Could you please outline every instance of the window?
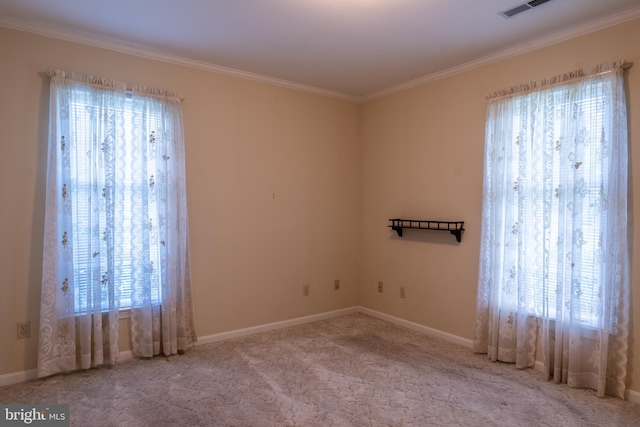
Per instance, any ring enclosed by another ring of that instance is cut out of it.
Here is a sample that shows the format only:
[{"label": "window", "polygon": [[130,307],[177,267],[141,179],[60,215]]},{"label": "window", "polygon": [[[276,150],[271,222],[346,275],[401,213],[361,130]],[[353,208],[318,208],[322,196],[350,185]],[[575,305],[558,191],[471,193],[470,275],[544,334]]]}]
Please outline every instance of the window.
[{"label": "window", "polygon": [[[565,86],[551,88],[542,100],[545,105],[531,105],[518,97],[512,98],[513,109],[511,141],[515,141],[516,149],[509,154],[508,181],[513,183],[513,188],[506,188],[507,192],[514,191],[517,197],[509,207],[511,216],[518,219],[511,231],[518,236],[519,244],[530,245],[537,240],[536,234],[545,233],[544,248],[538,253],[525,250],[527,260],[516,267],[522,302],[529,314],[555,319],[558,312],[557,304],[565,298],[558,298],[566,282],[574,282],[574,319],[592,327],[602,327],[599,297],[601,296],[599,267],[602,257],[603,233],[606,233],[606,211],[597,208],[604,201],[602,197],[609,187],[607,164],[599,161],[605,151],[605,122],[611,119],[603,102],[603,93],[607,88],[606,82],[600,81],[590,86],[590,92],[575,100]],[[546,121],[542,133],[526,131],[537,124],[526,122],[542,119]]]},{"label": "window", "polygon": [[[75,201],[72,211],[72,219],[74,226],[73,241],[73,262],[75,270],[74,290],[76,313],[86,312],[91,305],[89,301],[91,294],[88,284],[93,280],[99,280],[90,273],[93,258],[98,250],[92,245],[90,229],[98,222],[106,223],[106,209],[100,212],[101,218],[97,221],[91,216],[95,209],[90,202],[92,198],[96,175],[102,174],[101,165],[92,163],[91,156],[92,147],[96,142],[96,128],[94,123],[97,112],[87,87],[79,87],[70,107],[72,112],[74,133],[73,144],[69,143],[71,167],[71,181],[75,183]],[[113,153],[119,157],[118,166],[122,169],[118,174],[118,180],[112,184],[120,196],[109,203],[113,203],[112,220],[121,236],[121,245],[115,249],[113,262],[119,264],[116,280],[119,284],[119,309],[126,309],[132,307],[133,264],[134,199],[145,193],[145,189],[150,185],[151,174],[146,175],[133,172],[143,169],[154,170],[156,166],[153,157],[144,162],[142,156],[134,156],[134,134],[155,135],[161,124],[161,116],[155,108],[148,112],[135,110],[131,97],[127,95],[118,114],[122,120],[121,143]],[[147,254],[151,266],[160,266],[160,242],[157,234],[149,236]],[[158,223],[157,204],[154,198],[149,198],[147,209],[150,223]],[[108,281],[109,257],[100,257],[100,282]],[[151,286],[151,299],[154,304],[159,304],[161,300],[161,285]],[[103,306],[108,308],[109,287],[103,285],[100,297]],[[141,123],[144,116],[145,123]]]},{"label": "window", "polygon": [[599,66],[588,74],[580,70],[546,80],[516,87],[490,95],[487,110],[482,214],[475,351],[488,354],[491,360],[515,363],[517,368],[532,368],[540,361],[548,378],[575,387],[593,388],[599,396],[610,394],[624,399],[628,341],[629,297],[627,212],[628,180],[627,118],[623,70],[630,65],[619,62]]},{"label": "window", "polygon": [[507,323],[519,316],[522,322],[526,316],[615,333],[617,326],[620,287],[626,279],[627,176],[626,115],[624,88],[619,75],[609,72],[583,78],[572,75],[557,78],[558,83],[544,82],[498,95],[489,102],[486,127],[484,189],[479,298],[479,313],[492,308],[500,311],[498,318]]},{"label": "window", "polygon": [[170,355],[185,351],[196,338],[193,321],[190,272],[189,234],[186,192],[184,142],[182,126],[181,98],[176,94],[161,90],[134,86],[128,91],[125,83],[96,77],[55,70],[48,73],[51,80],[41,303],[38,360],[38,376],[115,363],[118,355],[119,313],[122,308],[130,308],[129,333],[134,357],[150,357],[160,354]]}]

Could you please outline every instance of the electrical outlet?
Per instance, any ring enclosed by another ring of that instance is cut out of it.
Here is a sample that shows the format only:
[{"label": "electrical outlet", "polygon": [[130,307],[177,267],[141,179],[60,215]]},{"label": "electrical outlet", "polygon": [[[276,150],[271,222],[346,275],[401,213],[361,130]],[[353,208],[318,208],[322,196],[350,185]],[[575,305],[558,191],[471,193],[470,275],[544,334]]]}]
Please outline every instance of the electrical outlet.
[{"label": "electrical outlet", "polygon": [[335,281],[334,279],[334,291],[339,291],[340,289],[340,280],[336,279]]},{"label": "electrical outlet", "polygon": [[310,291],[309,286],[310,285],[306,284],[304,285],[303,286],[303,290],[302,292],[303,296],[309,296]]},{"label": "electrical outlet", "polygon": [[405,288],[404,287],[400,287],[400,298],[406,298],[405,292]]},{"label": "electrical outlet", "polygon": [[30,336],[30,323],[31,322],[28,321],[24,322],[18,322],[17,325],[17,339],[22,339],[31,337]]},{"label": "electrical outlet", "polygon": [[383,293],[384,289],[384,286],[382,281],[379,281],[378,284],[378,291],[379,293]]}]

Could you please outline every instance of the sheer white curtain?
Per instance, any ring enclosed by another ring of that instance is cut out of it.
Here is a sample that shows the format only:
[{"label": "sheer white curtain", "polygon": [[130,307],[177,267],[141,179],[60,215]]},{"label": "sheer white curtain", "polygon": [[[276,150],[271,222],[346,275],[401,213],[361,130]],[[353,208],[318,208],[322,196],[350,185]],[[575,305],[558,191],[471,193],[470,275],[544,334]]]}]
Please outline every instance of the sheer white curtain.
[{"label": "sheer white curtain", "polygon": [[515,363],[518,368],[534,367],[538,345],[542,350],[542,361],[548,378],[574,386],[596,389],[599,395],[609,394],[624,398],[627,359],[629,310],[627,207],[628,190],[627,119],[623,76],[627,63],[601,65],[588,74],[579,71],[552,79],[506,90],[489,96],[486,130],[481,243],[475,351],[488,353],[490,359]]},{"label": "sheer white curtain", "polygon": [[136,87],[128,92],[124,83],[61,71],[51,71],[49,132],[43,269],[38,366],[38,376],[116,363],[118,355],[118,318],[121,310],[130,308],[133,355],[147,357],[161,353],[168,355],[183,351],[195,340],[192,309],[184,150],[180,101],[176,95],[161,91]]}]

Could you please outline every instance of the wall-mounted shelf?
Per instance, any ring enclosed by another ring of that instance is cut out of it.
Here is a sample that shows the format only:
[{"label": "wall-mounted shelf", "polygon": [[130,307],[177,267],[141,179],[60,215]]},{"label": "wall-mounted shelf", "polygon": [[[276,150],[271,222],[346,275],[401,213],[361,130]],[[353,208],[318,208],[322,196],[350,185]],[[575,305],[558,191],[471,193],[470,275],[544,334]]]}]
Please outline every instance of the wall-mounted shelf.
[{"label": "wall-mounted shelf", "polygon": [[464,230],[464,221],[443,221],[421,220],[395,219],[388,219],[392,223],[388,226],[393,230],[396,231],[399,237],[402,237],[403,233],[403,229],[417,229],[428,230],[447,231],[456,237],[457,242],[461,242],[462,234]]}]

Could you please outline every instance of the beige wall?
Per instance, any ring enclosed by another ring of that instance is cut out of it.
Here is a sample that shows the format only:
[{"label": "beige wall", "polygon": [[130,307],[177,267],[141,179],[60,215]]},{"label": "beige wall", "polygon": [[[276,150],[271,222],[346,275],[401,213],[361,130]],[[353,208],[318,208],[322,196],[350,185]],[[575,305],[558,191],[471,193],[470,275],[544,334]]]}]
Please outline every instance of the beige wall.
[{"label": "beige wall", "polygon": [[[41,275],[45,161],[48,112],[48,81],[41,73],[53,67],[181,92],[186,99],[183,105],[186,145],[187,179],[196,324],[198,337],[357,305],[358,184],[359,156],[359,104],[144,59],[16,31],[0,29],[0,258],[0,375],[35,368]],[[16,340],[16,322],[31,320],[32,339]],[[310,296],[302,297],[302,284],[310,284]],[[332,290],[335,278],[341,280],[341,291]]]},{"label": "beige wall", "polygon": [[[640,218],[640,153],[637,147],[640,139],[640,19],[432,83],[363,104],[362,113],[362,225],[360,277],[360,305],[468,339],[474,338],[480,230],[484,133],[486,107],[485,94],[525,82],[539,80],[579,68],[590,68],[601,63],[624,59],[636,64],[628,73],[631,169],[632,218]],[[466,229],[461,244],[456,244],[454,237],[446,233],[421,231],[408,232],[402,240],[386,227],[389,218],[464,220]],[[637,249],[632,254],[632,321],[635,326],[631,334],[631,389],[640,392],[640,255]],[[632,248],[640,248],[640,227],[634,227]],[[377,281],[384,281],[384,293],[377,293]],[[406,288],[406,300],[398,297],[401,285]]]},{"label": "beige wall", "polygon": [[[181,92],[186,98],[184,109],[196,327],[201,336],[359,305],[467,339],[473,339],[481,209],[482,169],[486,92],[613,60],[625,59],[638,64],[629,71],[631,170],[640,170],[640,155],[632,146],[640,137],[640,20],[625,24],[366,103],[362,105],[121,54],[0,28],[0,206],[0,375],[35,368],[41,275],[48,88],[42,72],[53,67]],[[448,233],[414,232],[399,240],[386,226],[392,216],[466,221],[461,245]],[[640,327],[632,331],[630,378],[632,389],[640,392]],[[633,324],[640,325],[640,255],[635,251],[632,258]],[[640,212],[640,174],[632,173],[632,214]],[[32,339],[16,340],[15,322],[31,320]],[[312,295],[302,298],[301,287],[310,283]],[[640,245],[640,230],[634,230],[632,248]],[[342,291],[333,292],[333,279],[341,279]],[[384,282],[384,293],[377,293],[377,281]],[[399,286],[406,288],[406,299],[399,298]]]}]

